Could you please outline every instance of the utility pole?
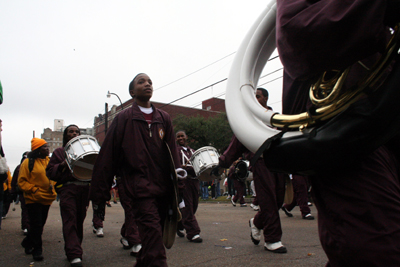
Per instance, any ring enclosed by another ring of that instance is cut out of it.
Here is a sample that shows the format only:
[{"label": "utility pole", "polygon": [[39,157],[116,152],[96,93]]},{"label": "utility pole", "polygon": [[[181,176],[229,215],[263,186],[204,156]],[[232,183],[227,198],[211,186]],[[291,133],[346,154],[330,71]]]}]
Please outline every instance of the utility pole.
[{"label": "utility pole", "polygon": [[108,103],[105,103],[105,131],[104,129],[105,135],[107,134],[108,126]]}]

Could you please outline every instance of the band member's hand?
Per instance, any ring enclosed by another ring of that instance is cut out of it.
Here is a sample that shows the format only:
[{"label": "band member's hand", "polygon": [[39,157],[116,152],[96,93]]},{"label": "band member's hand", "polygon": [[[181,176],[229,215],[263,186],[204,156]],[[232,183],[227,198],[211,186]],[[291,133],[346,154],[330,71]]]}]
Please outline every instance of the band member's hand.
[{"label": "band member's hand", "polygon": [[63,172],[67,169],[68,165],[65,159],[61,164],[60,162],[59,169],[59,171],[60,169],[62,173]]},{"label": "band member's hand", "polygon": [[210,176],[214,176],[212,175],[216,176],[220,176],[219,172],[220,166],[218,165],[212,169],[210,173]]},{"label": "band member's hand", "polygon": [[93,203],[93,205],[94,215],[101,219],[103,222],[105,219],[105,202],[98,204]]}]

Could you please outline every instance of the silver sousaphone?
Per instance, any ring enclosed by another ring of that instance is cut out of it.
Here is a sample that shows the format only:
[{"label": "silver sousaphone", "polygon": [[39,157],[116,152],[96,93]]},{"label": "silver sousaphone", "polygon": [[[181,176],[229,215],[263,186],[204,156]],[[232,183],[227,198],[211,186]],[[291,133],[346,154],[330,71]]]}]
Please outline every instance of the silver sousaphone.
[{"label": "silver sousaphone", "polygon": [[[331,142],[333,133],[340,127],[345,137],[363,129],[367,132],[371,122],[375,117],[367,118],[363,121],[350,121],[351,116],[347,116],[339,113],[348,113],[352,114],[353,110],[347,111],[350,106],[358,101],[366,89],[370,87],[378,80],[396,55],[399,48],[399,23],[394,29],[392,38],[387,47],[387,51],[369,72],[365,79],[359,82],[359,86],[350,92],[341,92],[343,82],[349,70],[339,71],[332,79],[326,80],[325,72],[321,77],[320,81],[310,88],[310,99],[317,107],[311,117],[309,113],[304,113],[296,115],[282,115],[266,109],[261,106],[255,97],[258,82],[262,71],[276,46],[275,32],[276,16],[276,1],[271,1],[263,12],[257,19],[243,40],[237,52],[229,74],[226,92],[226,112],[231,127],[237,138],[252,152],[256,153],[266,140],[281,133],[281,138],[270,151],[264,153],[264,159],[269,170],[291,173],[312,173],[331,166],[331,159],[336,160],[338,155],[347,151],[350,145],[354,154],[349,158],[355,158],[368,152],[385,142],[399,132],[399,127],[390,125],[391,121],[400,119],[396,112],[386,116],[386,105],[382,101],[397,99],[397,104],[400,99],[399,94],[393,90],[386,95],[376,106],[374,112],[382,112],[382,117],[386,117],[384,128],[390,130],[380,132],[376,131],[370,134],[376,142],[372,144],[368,142],[372,138],[368,136],[362,136],[355,140],[348,140],[342,137],[344,141],[337,144]],[[296,130],[283,133],[275,128],[289,127]],[[320,128],[314,126],[328,121],[332,123]],[[396,84],[395,76],[386,83]],[[321,158],[320,149],[326,149]],[[350,120],[346,128],[341,127],[345,123]],[[321,90],[328,86],[328,90],[321,93]],[[365,143],[369,145],[368,149],[364,149]],[[335,115],[339,119],[332,120]],[[295,154],[296,158],[289,158]],[[353,145],[358,142],[357,147]]]}]

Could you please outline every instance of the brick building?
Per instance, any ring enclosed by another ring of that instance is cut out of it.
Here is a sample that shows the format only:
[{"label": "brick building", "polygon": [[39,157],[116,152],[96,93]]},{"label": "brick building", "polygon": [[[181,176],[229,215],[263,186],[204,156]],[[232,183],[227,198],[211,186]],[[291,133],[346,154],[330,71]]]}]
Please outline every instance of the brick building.
[{"label": "brick building", "polygon": [[[193,108],[180,106],[171,104],[167,104],[158,102],[151,102],[155,107],[163,110],[170,114],[172,120],[180,114],[187,116],[201,116],[205,118],[211,117],[220,114],[221,112],[225,112],[225,100],[216,98],[213,98],[203,101],[202,105],[202,109]],[[105,123],[107,120],[107,129],[111,123],[113,119],[121,110],[121,106],[112,105],[110,112],[109,110],[106,114],[100,114],[94,118],[94,132],[93,136],[97,139],[100,145],[101,145],[104,140],[105,136]],[[132,106],[133,99],[131,99],[123,103],[124,110]]]}]

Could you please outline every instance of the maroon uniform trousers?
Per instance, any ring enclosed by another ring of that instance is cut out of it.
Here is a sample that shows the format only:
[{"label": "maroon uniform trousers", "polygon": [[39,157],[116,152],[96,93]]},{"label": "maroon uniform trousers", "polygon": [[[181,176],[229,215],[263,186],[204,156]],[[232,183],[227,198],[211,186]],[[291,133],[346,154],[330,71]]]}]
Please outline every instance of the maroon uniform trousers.
[{"label": "maroon uniform trousers", "polygon": [[[98,216],[97,217],[93,211],[93,215],[92,220],[93,226],[95,229],[102,228],[103,228],[103,222]],[[93,208],[93,202],[92,204],[92,210]]]},{"label": "maroon uniform trousers", "polygon": [[120,202],[124,210],[125,218],[125,220],[120,232],[122,237],[126,238],[130,246],[131,245],[132,246],[137,244],[141,244],[141,241],[138,229],[133,212],[133,199],[127,197],[125,190],[125,188],[119,183],[117,184],[120,200]]},{"label": "maroon uniform trousers", "polygon": [[133,200],[132,204],[133,212],[142,242],[142,247],[137,256],[136,267],[144,267],[153,266],[162,267],[167,266],[165,249],[162,236],[164,223],[166,216],[167,208],[169,203],[168,198],[141,198]]},{"label": "maroon uniform trousers", "polygon": [[57,190],[60,197],[60,209],[63,225],[63,234],[65,242],[64,248],[67,257],[69,261],[76,258],[82,258],[83,251],[81,246],[83,238],[83,224],[86,217],[86,213],[89,202],[88,198],[89,190],[89,185],[66,184]]},{"label": "maroon uniform trousers", "polygon": [[186,231],[187,237],[190,240],[196,235],[200,234],[200,228],[196,219],[195,213],[196,213],[198,207],[199,195],[199,180],[195,179],[187,178],[185,181],[185,188],[183,192],[183,198],[185,203],[185,207],[181,210],[182,216],[182,223]]},{"label": "maroon uniform trousers", "polygon": [[258,206],[259,204],[259,202],[257,196],[254,196],[252,203],[253,205]]},{"label": "maroon uniform trousers", "polygon": [[264,238],[265,242],[270,243],[281,241],[282,233],[281,223],[279,213],[279,209],[283,203],[284,193],[284,178],[280,175],[271,173],[266,167],[262,158],[259,158],[252,168],[257,198],[260,208],[254,218],[254,225],[258,228],[263,230]]},{"label": "maroon uniform trousers", "polygon": [[377,151],[364,161],[361,166],[355,167],[351,170],[334,174],[328,173],[324,175],[310,177],[312,186],[312,193],[318,212],[319,234],[322,246],[328,256],[329,262],[328,266],[400,266],[400,187],[397,162],[388,150],[384,147],[380,147]]},{"label": "maroon uniform trousers", "polygon": [[307,178],[303,176],[293,174],[292,176],[292,180],[293,190],[294,195],[292,203],[285,203],[284,206],[288,211],[290,211],[295,207],[297,203],[301,211],[301,213],[303,217],[311,213],[311,211],[308,205],[308,195],[307,182]]}]

